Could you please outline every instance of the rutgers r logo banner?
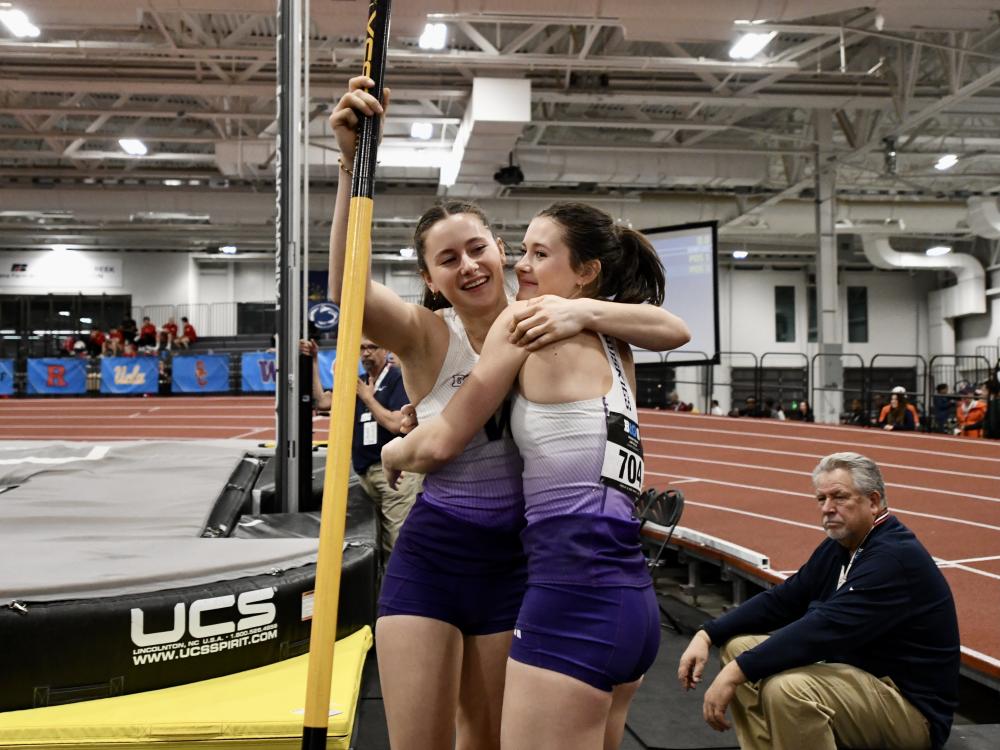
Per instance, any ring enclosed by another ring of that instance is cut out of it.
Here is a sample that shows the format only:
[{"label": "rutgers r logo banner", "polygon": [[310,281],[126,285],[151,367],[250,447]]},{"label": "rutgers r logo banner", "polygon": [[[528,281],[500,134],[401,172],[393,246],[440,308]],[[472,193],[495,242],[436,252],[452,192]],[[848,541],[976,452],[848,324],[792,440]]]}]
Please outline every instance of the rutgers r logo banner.
[{"label": "rutgers r logo banner", "polygon": [[27,360],[27,390],[28,394],[51,395],[79,395],[86,393],[86,364],[83,360],[75,359],[39,358]]}]

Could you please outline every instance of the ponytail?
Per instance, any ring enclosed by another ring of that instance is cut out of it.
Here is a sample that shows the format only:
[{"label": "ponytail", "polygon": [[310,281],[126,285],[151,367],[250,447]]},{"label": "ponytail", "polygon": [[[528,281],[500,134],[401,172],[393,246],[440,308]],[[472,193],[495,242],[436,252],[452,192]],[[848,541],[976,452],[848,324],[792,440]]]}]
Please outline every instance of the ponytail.
[{"label": "ponytail", "polygon": [[621,251],[619,255],[617,267],[613,266],[604,270],[603,262],[600,296],[619,302],[628,303],[648,303],[658,306],[662,305],[665,297],[665,277],[661,261],[648,239],[639,232],[632,229],[618,226],[617,229]]},{"label": "ponytail", "polygon": [[665,278],[661,262],[650,242],[640,233],[634,230],[617,226],[609,214],[588,204],[565,202],[554,204],[538,214],[553,219],[561,226],[563,237],[572,254],[572,265],[576,270],[593,259],[600,262],[601,270],[592,293],[593,296],[619,302],[636,304],[647,302],[658,306],[663,303],[665,292]]}]

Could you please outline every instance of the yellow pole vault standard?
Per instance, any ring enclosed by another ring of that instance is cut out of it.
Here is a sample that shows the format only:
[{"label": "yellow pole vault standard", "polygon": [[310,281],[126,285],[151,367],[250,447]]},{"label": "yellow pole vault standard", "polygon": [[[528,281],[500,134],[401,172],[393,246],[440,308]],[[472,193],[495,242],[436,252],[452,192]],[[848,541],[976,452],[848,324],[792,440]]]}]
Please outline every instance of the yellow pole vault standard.
[{"label": "yellow pole vault standard", "polygon": [[[338,335],[333,394],[325,477],[312,625],[302,746],[303,750],[325,750],[329,719],[331,683],[334,660],[348,486],[356,395],[357,368],[370,256],[375,171],[379,131],[377,117],[363,117],[360,123],[354,165]],[[375,82],[372,94],[381,101],[388,40],[391,0],[372,0],[368,6],[363,72]]]}]

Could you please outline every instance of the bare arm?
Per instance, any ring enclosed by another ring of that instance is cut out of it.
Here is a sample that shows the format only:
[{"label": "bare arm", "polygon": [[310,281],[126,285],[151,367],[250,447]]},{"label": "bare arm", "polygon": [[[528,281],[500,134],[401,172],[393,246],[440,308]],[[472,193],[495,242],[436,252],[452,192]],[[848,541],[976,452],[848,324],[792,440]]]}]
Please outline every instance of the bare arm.
[{"label": "bare arm", "polygon": [[314,340],[300,340],[300,352],[310,357],[312,362],[312,396],[314,409],[318,411],[330,411],[332,403],[332,396],[331,392],[324,391],[322,387],[319,371],[318,356],[318,346]]},{"label": "bare arm", "polygon": [[[329,119],[341,153],[338,185],[331,230],[329,254],[329,295],[331,300],[340,305],[345,271],[351,198],[351,170],[353,166],[360,115],[383,116],[389,104],[390,92],[388,88],[383,90],[385,106],[367,91],[374,83],[368,77],[361,76],[351,79],[348,92],[341,97]],[[371,281],[370,259],[365,274],[366,291],[363,330],[375,341],[398,354],[403,361],[410,359],[410,352],[426,350],[425,337],[430,311],[405,302],[394,292],[382,285]]]},{"label": "bare arm", "polygon": [[543,295],[526,302],[525,308],[512,320],[510,338],[512,342],[533,351],[586,329],[605,334],[639,347],[655,351],[664,351],[682,346],[690,340],[690,330],[682,319],[662,308],[647,304],[625,304],[587,298],[567,299],[551,295]]},{"label": "bare arm", "polygon": [[491,328],[484,343],[479,361],[440,415],[419,425],[404,438],[397,438],[383,448],[382,456],[383,466],[387,471],[402,470],[424,473],[435,470],[456,457],[503,402],[529,352],[511,344],[507,340],[511,311],[520,305],[516,304],[504,311]]}]

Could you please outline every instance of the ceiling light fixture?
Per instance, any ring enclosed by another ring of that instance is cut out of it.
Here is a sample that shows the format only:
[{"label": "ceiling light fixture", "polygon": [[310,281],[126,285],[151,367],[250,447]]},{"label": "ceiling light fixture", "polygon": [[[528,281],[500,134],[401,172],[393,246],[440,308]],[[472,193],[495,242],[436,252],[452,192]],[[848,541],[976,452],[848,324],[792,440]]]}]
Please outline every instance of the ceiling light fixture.
[{"label": "ceiling light fixture", "polygon": [[440,50],[445,47],[447,38],[447,26],[443,23],[427,23],[421,36],[419,37],[418,44],[421,49]]},{"label": "ceiling light fixture", "polygon": [[743,34],[734,44],[729,51],[729,55],[732,59],[743,60],[748,60],[753,58],[761,52],[774,38],[778,33],[774,31],[757,33],[755,32],[748,32]]},{"label": "ceiling light fixture", "polygon": [[172,178],[168,178],[163,181],[163,185],[172,187],[181,186],[184,182],[180,179]]},{"label": "ceiling light fixture", "polygon": [[133,138],[123,138],[119,140],[119,144],[124,151],[130,155],[135,156],[143,156],[148,153],[148,149],[144,143],[141,140]]},{"label": "ceiling light fixture", "polygon": [[932,257],[937,257],[949,254],[953,249],[949,246],[938,245],[925,249],[925,255]]},{"label": "ceiling light fixture", "polygon": [[237,246],[233,245],[225,245],[219,247],[219,252],[223,254],[231,255],[236,254],[238,250]]},{"label": "ceiling light fixture", "polygon": [[414,248],[410,247],[404,247],[399,250],[399,255],[405,258],[410,258],[414,256],[415,252]]},{"label": "ceiling light fixture", "polygon": [[28,17],[23,11],[15,9],[9,7],[9,4],[0,4],[0,20],[15,37],[22,38],[35,38],[40,35],[40,31],[38,27],[31,23]]},{"label": "ceiling light fixture", "polygon": [[734,259],[741,260],[745,259],[749,256],[749,252],[745,249],[741,250],[736,250],[732,251],[732,256]]},{"label": "ceiling light fixture", "polygon": [[946,154],[941,156],[934,166],[936,170],[943,171],[950,169],[958,163],[958,156],[955,154]]},{"label": "ceiling light fixture", "polygon": [[429,140],[433,134],[433,127],[432,123],[419,121],[411,123],[410,136],[411,138],[421,140]]}]

